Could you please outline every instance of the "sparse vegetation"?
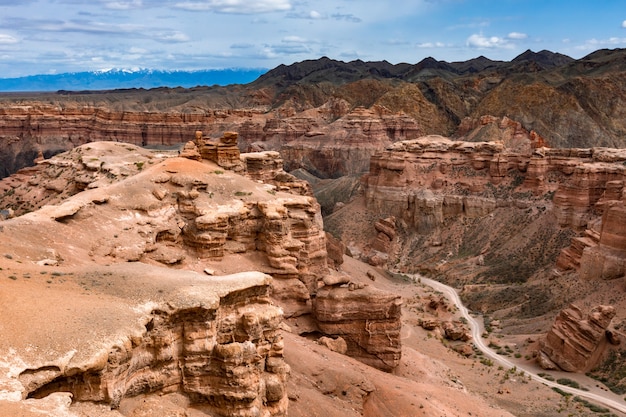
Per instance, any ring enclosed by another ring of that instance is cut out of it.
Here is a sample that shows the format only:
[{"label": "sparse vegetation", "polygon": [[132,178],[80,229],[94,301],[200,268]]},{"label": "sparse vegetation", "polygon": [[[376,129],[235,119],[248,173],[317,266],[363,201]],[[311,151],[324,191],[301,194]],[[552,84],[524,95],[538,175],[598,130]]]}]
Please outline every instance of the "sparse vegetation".
[{"label": "sparse vegetation", "polygon": [[626,350],[621,350],[619,351],[611,351],[603,362],[597,367],[587,374],[588,376],[598,380],[606,385],[614,393],[621,395],[626,393],[626,361],[623,359],[626,358]]},{"label": "sparse vegetation", "polygon": [[234,195],[239,197],[243,196],[247,196],[252,195],[252,192],[238,191],[237,190],[234,194]]},{"label": "sparse vegetation", "polygon": [[576,395],[573,400],[583,405],[590,410],[597,413],[607,413],[611,411],[608,409],[592,403],[584,399],[577,396]]},{"label": "sparse vegetation", "polygon": [[486,366],[490,366],[490,367],[494,365],[493,361],[491,359],[487,358],[481,358],[480,361],[480,363]]},{"label": "sparse vegetation", "polygon": [[558,378],[556,382],[562,385],[569,386],[573,388],[580,389],[580,384],[577,382],[567,378]]},{"label": "sparse vegetation", "polygon": [[561,389],[557,387],[552,387],[552,390],[565,397],[570,397],[573,395],[570,393],[566,392]]},{"label": "sparse vegetation", "polygon": [[542,373],[538,373],[537,375],[549,381],[555,381],[555,379],[552,375],[541,372]]}]

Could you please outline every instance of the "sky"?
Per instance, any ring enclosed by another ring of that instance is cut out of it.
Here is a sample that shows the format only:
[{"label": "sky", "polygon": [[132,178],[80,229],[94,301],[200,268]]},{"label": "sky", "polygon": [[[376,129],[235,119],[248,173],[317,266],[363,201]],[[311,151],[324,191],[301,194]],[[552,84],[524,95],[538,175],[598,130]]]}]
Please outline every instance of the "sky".
[{"label": "sky", "polygon": [[510,60],[526,50],[540,51],[545,49],[578,58],[600,48],[626,48],[626,0],[339,0],[0,0],[0,79],[29,75],[119,69],[191,70],[230,68],[273,68],[277,66],[325,56],[342,61],[362,60],[416,63],[427,57],[450,62],[467,60],[482,55],[495,60]]}]

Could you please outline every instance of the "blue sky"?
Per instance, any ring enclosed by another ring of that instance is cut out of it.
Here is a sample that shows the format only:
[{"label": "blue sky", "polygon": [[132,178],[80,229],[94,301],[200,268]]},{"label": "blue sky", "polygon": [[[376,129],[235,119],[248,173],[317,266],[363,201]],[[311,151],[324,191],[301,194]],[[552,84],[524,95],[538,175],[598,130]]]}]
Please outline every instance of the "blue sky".
[{"label": "blue sky", "polygon": [[231,68],[268,68],[323,56],[345,61],[356,59],[416,63],[429,55],[439,60],[460,61],[483,55],[496,60],[510,60],[527,49],[537,51],[546,49],[579,58],[599,48],[626,48],[626,1],[622,0],[411,0],[382,1],[377,0],[98,0],[0,0],[0,78],[79,71],[144,68],[172,70]]}]

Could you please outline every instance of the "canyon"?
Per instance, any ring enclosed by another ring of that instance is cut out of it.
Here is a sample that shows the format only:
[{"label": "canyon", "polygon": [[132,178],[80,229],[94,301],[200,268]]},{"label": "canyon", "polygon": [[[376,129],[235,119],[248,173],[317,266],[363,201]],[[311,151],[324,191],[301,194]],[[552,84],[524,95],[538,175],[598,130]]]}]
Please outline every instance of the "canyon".
[{"label": "canyon", "polygon": [[[0,408],[18,414],[140,416],[157,409],[177,415],[316,415],[306,407],[313,400],[328,415],[414,415],[419,412],[452,415],[555,415],[559,395],[522,378],[496,380],[472,347],[471,337],[452,306],[408,276],[419,273],[456,287],[470,310],[485,317],[485,337],[504,354],[514,354],[525,366],[537,363],[553,371],[598,372],[611,362],[613,375],[619,375],[625,317],[626,230],[624,226],[624,98],[622,50],[598,51],[578,61],[549,53],[526,53],[509,63],[479,59],[465,63],[423,62],[415,66],[380,63],[345,63],[324,59],[279,67],[246,86],[56,93],[2,96],[0,114],[0,220],[0,275],[8,284],[3,305],[4,332],[21,336],[4,342]],[[527,390],[537,390],[542,400],[526,403]],[[49,332],[36,333],[47,316],[52,318]],[[603,374],[608,386],[624,385]],[[41,296],[41,308],[29,308]],[[57,339],[43,340],[48,333],[58,334]]]}]

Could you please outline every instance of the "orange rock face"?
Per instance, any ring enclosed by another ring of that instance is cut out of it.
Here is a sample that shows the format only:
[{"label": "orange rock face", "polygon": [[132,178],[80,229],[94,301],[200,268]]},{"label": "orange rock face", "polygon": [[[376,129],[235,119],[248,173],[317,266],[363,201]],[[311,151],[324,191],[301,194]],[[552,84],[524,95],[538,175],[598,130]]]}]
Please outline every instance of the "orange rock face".
[{"label": "orange rock face", "polygon": [[359,108],[348,114],[348,108],[336,110],[331,99],[325,106],[298,113],[280,109],[275,112],[260,110],[205,110],[188,113],[176,111],[167,112],[121,111],[76,105],[64,107],[40,104],[7,106],[0,109],[0,144],[2,148],[0,178],[32,164],[39,151],[46,157],[89,142],[102,141],[124,142],[140,146],[179,146],[194,137],[195,131],[203,131],[207,135],[201,151],[206,159],[218,158],[236,163],[233,154],[222,140],[225,132],[238,131],[240,151],[280,150],[287,145],[288,170],[304,167],[323,177],[333,177],[367,171],[370,155],[393,141],[418,137],[422,132],[414,119],[401,113],[392,113],[379,106],[368,110]]},{"label": "orange rock face", "polygon": [[[579,269],[582,277],[588,279],[609,279],[623,276],[626,272],[626,236],[623,195],[626,172],[626,151],[619,149],[598,148],[584,149],[558,149],[538,148],[528,153],[516,153],[499,142],[472,142],[454,141],[438,136],[428,136],[416,140],[397,142],[372,157],[369,174],[364,178],[366,203],[373,213],[393,215],[418,234],[432,236],[429,241],[432,246],[440,245],[439,233],[449,220],[462,218],[469,219],[485,218],[499,208],[526,209],[552,212],[560,227],[575,230],[580,234],[573,239],[570,247],[564,249],[556,262],[559,269]],[[383,242],[379,242],[377,247],[384,247]]]},{"label": "orange rock face", "polygon": [[331,286],[326,286],[319,290],[313,304],[314,315],[320,328],[324,333],[335,336],[341,336],[346,342],[348,347],[347,354],[365,363],[380,369],[390,371],[398,365],[401,357],[400,324],[401,308],[402,302],[399,296],[372,289],[368,287],[358,288]]},{"label": "orange rock face", "polygon": [[594,356],[605,338],[605,332],[615,314],[615,309],[611,306],[599,306],[592,309],[588,316],[584,317],[582,312],[576,305],[572,305],[560,312],[542,344],[540,350],[553,362],[563,370],[572,372],[587,371],[594,364]]}]

